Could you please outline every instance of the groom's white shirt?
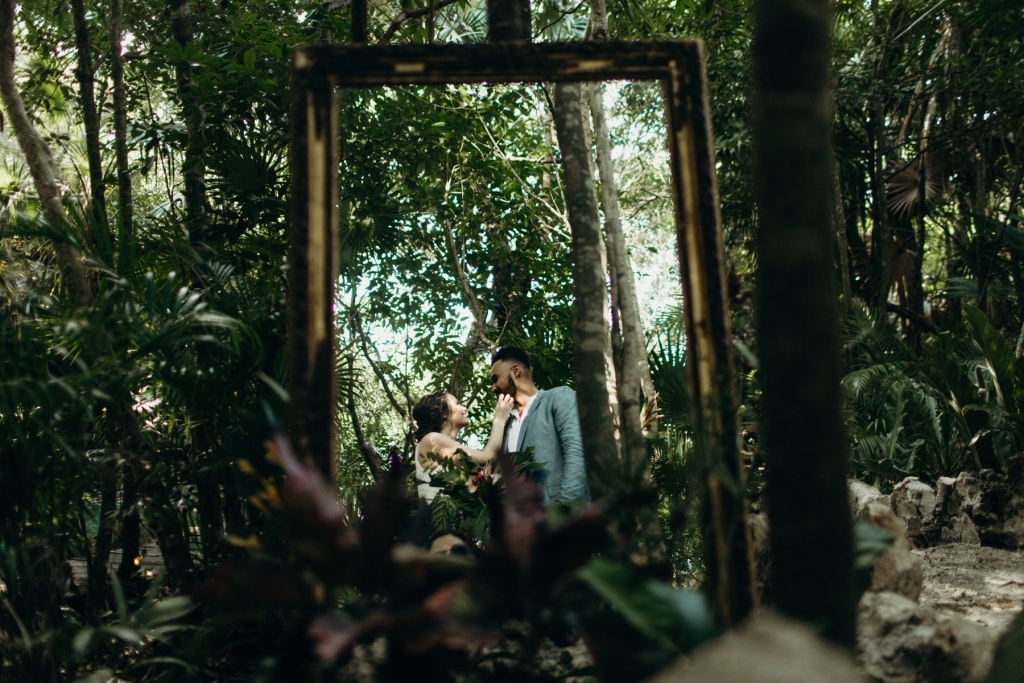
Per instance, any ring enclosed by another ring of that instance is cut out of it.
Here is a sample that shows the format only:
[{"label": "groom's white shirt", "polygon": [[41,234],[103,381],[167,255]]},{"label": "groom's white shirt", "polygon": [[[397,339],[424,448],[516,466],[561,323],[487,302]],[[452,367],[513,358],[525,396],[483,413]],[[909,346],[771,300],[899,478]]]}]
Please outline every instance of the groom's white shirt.
[{"label": "groom's white shirt", "polygon": [[526,418],[532,403],[538,394],[535,394],[527,399],[521,414],[517,408],[514,408],[511,413],[511,418],[512,422],[508,432],[507,441],[507,447],[510,452],[515,452],[518,447],[520,433],[522,425]]}]

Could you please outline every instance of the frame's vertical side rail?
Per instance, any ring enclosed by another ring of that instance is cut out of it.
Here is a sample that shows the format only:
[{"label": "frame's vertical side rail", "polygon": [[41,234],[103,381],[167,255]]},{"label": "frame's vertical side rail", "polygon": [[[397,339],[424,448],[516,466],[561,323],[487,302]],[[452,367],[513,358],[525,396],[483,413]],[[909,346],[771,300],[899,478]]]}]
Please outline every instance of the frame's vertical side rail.
[{"label": "frame's vertical side rail", "polygon": [[701,507],[707,590],[723,627],[730,627],[748,614],[756,604],[749,535],[745,511],[745,478],[740,459],[737,425],[737,403],[734,386],[731,331],[726,293],[725,264],[702,45],[696,43],[671,64],[666,86],[666,96],[678,249],[687,333],[688,368],[696,450],[702,460]]},{"label": "frame's vertical side rail", "polygon": [[307,53],[299,47],[293,55],[290,113],[290,145],[291,196],[289,253],[288,386],[290,403],[289,428],[297,453],[332,480],[334,476],[335,338],[333,320],[337,232],[337,116],[334,88],[326,77],[310,75]]}]

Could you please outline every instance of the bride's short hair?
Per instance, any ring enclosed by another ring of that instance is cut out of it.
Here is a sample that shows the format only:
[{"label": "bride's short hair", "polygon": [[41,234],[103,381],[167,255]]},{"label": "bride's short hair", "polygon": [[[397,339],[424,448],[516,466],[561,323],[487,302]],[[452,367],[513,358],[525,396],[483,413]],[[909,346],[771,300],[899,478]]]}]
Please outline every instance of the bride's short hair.
[{"label": "bride's short hair", "polygon": [[417,442],[422,440],[426,435],[432,432],[440,432],[442,426],[449,416],[450,407],[445,390],[422,396],[413,407],[412,416],[417,426],[415,433],[415,438]]}]

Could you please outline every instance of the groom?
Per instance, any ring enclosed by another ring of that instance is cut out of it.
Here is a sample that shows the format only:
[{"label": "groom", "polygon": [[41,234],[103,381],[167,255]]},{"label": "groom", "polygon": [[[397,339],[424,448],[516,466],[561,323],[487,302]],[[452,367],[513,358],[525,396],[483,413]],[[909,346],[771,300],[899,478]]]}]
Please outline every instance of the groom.
[{"label": "groom", "polygon": [[539,481],[544,493],[544,504],[549,506],[552,502],[567,503],[578,501],[589,502],[589,498],[575,391],[568,387],[558,387],[548,390],[538,390],[532,378],[529,355],[517,346],[504,346],[493,354],[490,378],[492,391],[496,396],[504,394],[514,399],[515,405],[505,433],[503,449],[510,452],[521,451],[533,446],[535,461],[544,465]]}]

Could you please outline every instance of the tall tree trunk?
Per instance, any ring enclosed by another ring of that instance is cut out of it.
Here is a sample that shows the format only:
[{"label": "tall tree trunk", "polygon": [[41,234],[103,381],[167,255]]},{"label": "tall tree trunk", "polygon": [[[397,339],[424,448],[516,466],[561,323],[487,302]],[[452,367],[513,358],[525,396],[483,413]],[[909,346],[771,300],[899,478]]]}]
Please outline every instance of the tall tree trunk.
[{"label": "tall tree trunk", "polygon": [[845,215],[840,176],[838,165],[834,163],[832,176],[833,182],[833,230],[836,237],[839,265],[841,289],[844,307],[852,306],[852,291],[849,256],[850,252],[847,236],[847,223]]},{"label": "tall tree trunk", "polygon": [[574,290],[574,321],[573,325],[575,382],[585,458],[591,490],[596,499],[615,491],[618,471],[617,455],[605,368],[605,343],[608,333],[604,311],[606,298],[605,276],[602,268],[601,225],[597,206],[594,181],[589,162],[589,150],[586,145],[582,109],[581,88],[579,84],[558,84],[554,86],[553,114],[562,162],[566,207],[572,234]]},{"label": "tall tree trunk", "polygon": [[[641,323],[633,273],[621,224],[616,184],[611,153],[611,141],[603,105],[603,89],[600,83],[592,83],[587,87],[596,143],[596,159],[600,178],[609,274],[612,282],[613,319],[620,323],[621,334],[619,347],[620,361],[616,366],[617,392],[626,480],[635,495],[630,498],[638,502],[629,518],[636,520],[639,549],[650,563],[665,564],[665,553],[651,480],[651,463],[641,422],[641,395],[651,402],[656,400],[648,362],[644,332]],[[591,17],[595,16],[592,4]]]},{"label": "tall tree trunk", "polygon": [[105,201],[105,190],[100,145],[100,123],[94,93],[94,72],[91,55],[91,45],[83,0],[71,0],[71,7],[74,21],[77,58],[76,74],[79,86],[82,113],[86,136],[86,146],[89,172],[93,237],[97,244],[102,245],[106,254],[110,254],[110,240]]},{"label": "tall tree trunk", "polygon": [[767,488],[772,550],[772,575],[776,604],[782,612],[820,626],[829,638],[851,647],[854,641],[853,618],[851,524],[846,492],[846,462],[840,404],[839,334],[832,265],[833,193],[830,137],[829,42],[831,3],[827,0],[757,0],[754,51],[755,98],[754,102],[755,184],[759,212],[757,320],[766,453],[769,465]]},{"label": "tall tree trunk", "polygon": [[223,550],[224,540],[223,506],[220,495],[220,482],[208,463],[200,462],[194,470],[196,486],[200,539],[203,556],[202,560],[204,565],[211,566],[218,562]]},{"label": "tall tree trunk", "polygon": [[[91,227],[94,244],[106,259],[112,258],[112,247],[105,203],[105,189],[100,144],[100,122],[95,99],[91,41],[83,0],[71,0],[71,6],[75,30],[77,61],[76,75],[79,86],[80,101],[85,131],[91,202]],[[112,459],[99,465],[101,484],[100,516],[94,552],[87,569],[87,598],[90,612],[95,615],[102,611],[106,603],[107,591],[107,568],[111,549],[117,498],[117,465]],[[116,438],[110,444],[116,444]]]},{"label": "tall tree trunk", "polygon": [[135,471],[129,466],[124,468],[122,492],[122,501],[119,513],[121,528],[119,536],[122,550],[122,559],[117,571],[119,579],[124,586],[128,586],[131,578],[137,569],[134,561],[141,553],[141,537],[139,499],[139,486]]},{"label": "tall tree trunk", "polygon": [[131,451],[126,459],[133,471],[125,476],[125,481],[137,482],[142,504],[146,507],[146,522],[156,536],[166,568],[168,585],[175,589],[192,579],[194,570],[182,517],[171,499],[171,491],[162,480],[162,466],[144,462],[146,443],[136,415],[126,397],[120,401],[117,417],[121,441],[128,445]]},{"label": "tall tree trunk", "polygon": [[[924,317],[924,296],[923,277],[924,255],[926,235],[925,224],[925,217],[927,209],[926,200],[926,182],[927,166],[925,162],[924,150],[922,149],[919,165],[918,194],[917,210],[911,229],[914,239],[911,247],[913,252],[911,258],[912,263],[907,286],[907,308],[922,321]],[[907,338],[910,346],[920,352],[921,336],[921,325],[915,321],[910,321]]]},{"label": "tall tree trunk", "polygon": [[113,115],[115,139],[115,152],[118,183],[119,214],[117,273],[123,277],[130,277],[134,261],[135,234],[133,224],[133,192],[128,159],[127,120],[127,108],[124,78],[124,61],[122,53],[122,38],[123,0],[111,0],[109,32],[111,51],[111,75],[113,83]]},{"label": "tall tree trunk", "polygon": [[[127,108],[122,47],[123,23],[123,0],[111,0],[109,23],[111,74],[113,89],[113,117],[115,144],[115,158],[118,186],[118,230],[116,272],[123,277],[131,279],[134,260],[135,236],[133,222],[133,190],[128,161]],[[117,573],[122,585],[130,588],[131,578],[138,568],[134,560],[141,555],[141,519],[139,501],[139,486],[133,461],[129,460],[127,465],[123,467],[122,490],[122,501],[119,514],[122,557]],[[131,459],[138,458],[141,454],[125,452],[124,457]]]},{"label": "tall tree trunk", "polygon": [[596,141],[596,157],[601,186],[601,193],[609,266],[615,284],[617,312],[621,328],[622,359],[619,380],[619,401],[630,459],[637,472],[645,472],[643,479],[649,479],[649,461],[640,423],[640,401],[642,396],[649,401],[654,400],[654,389],[646,352],[646,340],[640,317],[633,270],[631,266],[621,223],[614,169],[611,154],[611,142],[603,105],[603,89],[600,84],[589,84],[588,91]]},{"label": "tall tree trunk", "polygon": [[212,427],[208,424],[199,424],[195,429],[193,442],[197,451],[193,471],[196,484],[197,503],[200,537],[204,565],[213,566],[222,556],[224,548],[224,526],[223,505],[220,492],[220,483],[213,456],[216,442],[212,436]]},{"label": "tall tree trunk", "polygon": [[[7,117],[26,160],[40,203],[41,212],[49,223],[59,229],[67,229],[67,223],[56,179],[54,159],[50,150],[27,115],[15,78],[14,69],[14,0],[0,0],[0,95],[7,113]],[[75,248],[65,243],[56,243],[54,247],[64,286],[70,300],[75,306],[86,307],[93,303],[93,294],[81,256]]]},{"label": "tall tree trunk", "polygon": [[869,176],[871,184],[872,202],[872,223],[871,242],[872,278],[874,286],[873,299],[870,304],[877,320],[883,320],[887,314],[887,305],[892,284],[892,266],[890,246],[892,238],[888,220],[884,171],[885,130],[883,105],[879,96],[873,105],[873,109],[868,125],[870,146],[872,155]]},{"label": "tall tree trunk", "polygon": [[87,592],[89,608],[92,614],[99,614],[106,604],[107,592],[107,569],[112,543],[113,532],[117,507],[117,487],[116,468],[113,462],[104,463],[100,467],[101,487],[100,514],[94,554],[87,571]]},{"label": "tall tree trunk", "polygon": [[[206,239],[207,215],[206,211],[207,191],[205,176],[205,143],[203,131],[205,118],[203,110],[196,100],[193,91],[195,85],[191,65],[185,60],[175,66],[178,93],[182,103],[183,116],[187,133],[187,143],[183,162],[184,190],[186,209],[186,218],[191,244],[202,245]],[[195,42],[190,0],[170,0],[170,12],[172,24],[172,37],[183,47]]]}]

